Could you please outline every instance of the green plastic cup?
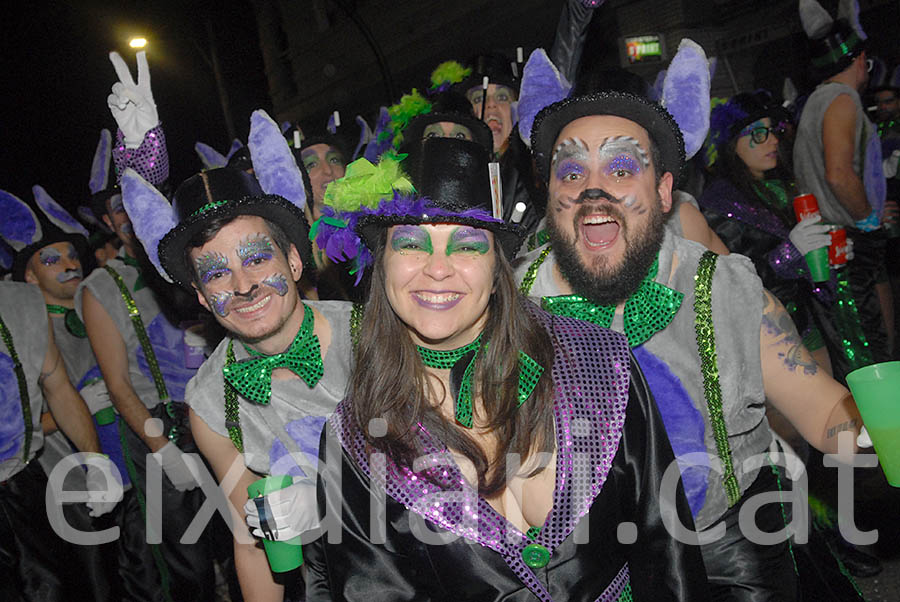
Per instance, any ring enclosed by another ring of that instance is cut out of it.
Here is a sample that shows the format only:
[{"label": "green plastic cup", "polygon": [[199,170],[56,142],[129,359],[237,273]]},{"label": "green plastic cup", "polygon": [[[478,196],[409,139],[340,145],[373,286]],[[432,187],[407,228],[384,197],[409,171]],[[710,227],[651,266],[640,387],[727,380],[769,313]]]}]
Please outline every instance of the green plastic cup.
[{"label": "green plastic cup", "polygon": [[[271,570],[277,573],[289,572],[301,566],[303,561],[300,537],[297,536],[291,539],[283,541],[278,541],[263,539],[263,544]],[[267,477],[257,480],[248,487],[248,494],[251,499],[271,493],[287,487],[293,483],[292,477],[288,475],[280,475]]]},{"label": "green plastic cup", "polygon": [[116,419],[116,415],[113,407],[107,407],[95,413],[94,417],[98,425],[102,425],[101,426],[113,423]]},{"label": "green plastic cup", "polygon": [[830,280],[830,269],[828,255],[828,246],[808,252],[805,256],[806,262],[811,274],[813,282],[825,282]]},{"label": "green plastic cup", "polygon": [[848,374],[846,380],[874,445],[877,456],[889,483],[895,487],[900,487],[900,361],[892,361],[863,367]]}]

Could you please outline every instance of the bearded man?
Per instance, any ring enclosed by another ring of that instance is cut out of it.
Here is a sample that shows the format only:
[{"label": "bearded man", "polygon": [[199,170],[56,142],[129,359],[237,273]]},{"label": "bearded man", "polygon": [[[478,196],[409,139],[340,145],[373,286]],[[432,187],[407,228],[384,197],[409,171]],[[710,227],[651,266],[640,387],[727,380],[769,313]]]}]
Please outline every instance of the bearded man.
[{"label": "bearded man", "polygon": [[[558,101],[542,110],[535,119],[531,142],[537,167],[549,190],[547,218],[551,242],[521,258],[516,272],[524,293],[540,297],[543,307],[557,314],[581,318],[624,332],[655,396],[679,463],[687,496],[693,510],[711,585],[718,599],[753,600],[768,599],[795,600],[797,581],[786,539],[774,545],[756,545],[738,528],[738,515],[745,500],[755,493],[775,491],[784,484],[765,458],[774,438],[765,416],[765,399],[786,415],[810,443],[830,453],[837,449],[837,432],[850,429],[855,436],[862,424],[850,393],[820,370],[804,347],[785,309],[761,284],[749,259],[738,255],[720,257],[700,245],[676,236],[663,226],[672,205],[672,190],[685,160],[681,130],[665,109],[640,97],[623,92],[602,92]],[[756,513],[756,524],[767,532],[782,528],[789,508],[767,503]]]}]

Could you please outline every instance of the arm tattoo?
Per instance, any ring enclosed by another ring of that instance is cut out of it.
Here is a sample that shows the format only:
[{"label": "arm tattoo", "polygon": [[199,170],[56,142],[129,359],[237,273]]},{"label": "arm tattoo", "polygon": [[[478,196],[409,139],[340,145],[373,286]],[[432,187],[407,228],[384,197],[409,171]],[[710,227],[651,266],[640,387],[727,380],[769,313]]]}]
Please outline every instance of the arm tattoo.
[{"label": "arm tattoo", "polygon": [[770,346],[787,347],[785,351],[778,351],[778,356],[789,371],[794,372],[799,368],[803,369],[805,375],[811,376],[817,373],[818,368],[816,363],[804,346],[793,322],[786,310],[768,291],[764,291],[764,306],[762,320],[762,326],[765,331],[775,342]]},{"label": "arm tattoo", "polygon": [[834,437],[839,433],[845,431],[851,431],[856,429],[858,425],[858,421],[856,419],[852,419],[831,427],[827,431],[826,438],[830,439]]}]

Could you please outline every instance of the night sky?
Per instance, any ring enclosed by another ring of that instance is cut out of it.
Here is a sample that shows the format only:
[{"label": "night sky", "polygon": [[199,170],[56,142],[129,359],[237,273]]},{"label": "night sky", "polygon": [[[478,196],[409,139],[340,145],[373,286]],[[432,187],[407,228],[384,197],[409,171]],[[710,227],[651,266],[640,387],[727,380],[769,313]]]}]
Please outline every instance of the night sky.
[{"label": "night sky", "polygon": [[117,49],[129,63],[136,78],[135,51],[127,47],[127,39],[138,32],[150,40],[147,50],[154,97],[167,136],[171,162],[171,178],[176,184],[202,168],[192,148],[198,139],[224,153],[230,144],[213,74],[200,52],[209,53],[206,19],[212,23],[237,135],[246,141],[251,110],[259,108],[271,109],[253,13],[249,2],[103,2],[95,1],[18,3],[4,8],[0,21],[3,91],[0,97],[0,187],[30,201],[32,184],[41,184],[57,201],[70,208],[86,203],[91,163],[101,127],[115,133],[116,125],[105,102],[116,77],[107,53]]}]

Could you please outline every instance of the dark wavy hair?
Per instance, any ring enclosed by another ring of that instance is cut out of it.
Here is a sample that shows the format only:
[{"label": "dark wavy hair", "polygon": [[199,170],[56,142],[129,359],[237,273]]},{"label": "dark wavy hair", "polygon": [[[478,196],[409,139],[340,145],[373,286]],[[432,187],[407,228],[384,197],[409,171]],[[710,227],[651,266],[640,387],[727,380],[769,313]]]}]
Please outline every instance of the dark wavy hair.
[{"label": "dark wavy hair", "polygon": [[[534,453],[551,450],[555,447],[551,368],[553,364],[553,349],[548,332],[529,315],[528,302],[517,290],[510,265],[502,253],[495,250],[494,290],[488,302],[488,313],[482,340],[490,343],[478,353],[473,378],[475,396],[481,399],[483,412],[478,418],[497,439],[496,449],[490,456],[472,437],[470,432],[442,414],[437,404],[447,392],[441,383],[428,375],[406,326],[393,310],[386,293],[384,262],[386,229],[377,245],[370,292],[360,330],[354,370],[347,394],[352,420],[364,435],[370,448],[388,454],[398,465],[410,467],[423,452],[417,433],[420,425],[449,448],[460,452],[472,461],[477,471],[479,494],[489,497],[506,487],[506,458],[509,453],[518,453],[523,461]],[[521,349],[545,369],[530,398],[518,408],[518,353]],[[387,435],[376,438],[369,433],[368,424],[377,417],[387,422]]]}]

